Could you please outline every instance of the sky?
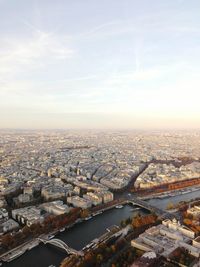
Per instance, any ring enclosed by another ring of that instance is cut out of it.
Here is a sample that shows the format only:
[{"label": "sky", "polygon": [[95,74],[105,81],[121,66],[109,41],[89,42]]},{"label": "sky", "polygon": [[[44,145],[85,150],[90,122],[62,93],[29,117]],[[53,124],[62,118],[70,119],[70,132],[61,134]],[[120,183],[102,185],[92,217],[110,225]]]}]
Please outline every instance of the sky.
[{"label": "sky", "polygon": [[0,0],[0,128],[43,128],[47,129],[60,128],[66,129],[71,128],[114,128],[121,129],[178,128],[191,129],[200,127],[200,0],[192,0],[89,0]]}]

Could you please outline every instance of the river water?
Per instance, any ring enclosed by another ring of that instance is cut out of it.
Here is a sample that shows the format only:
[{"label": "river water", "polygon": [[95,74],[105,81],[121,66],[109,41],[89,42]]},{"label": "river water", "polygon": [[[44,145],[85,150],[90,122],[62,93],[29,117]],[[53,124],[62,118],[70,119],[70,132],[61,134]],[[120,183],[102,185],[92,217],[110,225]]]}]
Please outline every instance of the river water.
[{"label": "river water", "polygon": [[193,199],[198,198],[200,197],[200,190],[192,192],[186,194],[174,196],[175,197],[169,197],[161,199],[152,199],[148,200],[148,202],[150,205],[159,207],[161,209],[165,210],[168,204],[171,203],[176,204],[180,202],[181,201],[189,201]]},{"label": "river water", "polygon": [[[135,215],[140,211],[132,211],[134,206],[127,205],[120,209],[115,208],[107,211],[79,224],[76,225],[72,228],[56,235],[56,238],[60,239],[64,241],[71,247],[78,250],[82,248],[91,241],[105,232],[107,228],[113,225],[119,225],[122,220]],[[20,257],[13,261],[9,263],[4,264],[3,266],[10,267],[48,267],[51,263],[58,267],[63,258],[65,258],[66,254],[58,249],[49,245],[44,245],[42,244],[37,247],[27,252]],[[141,211],[144,213],[146,211]]]},{"label": "river water", "polygon": [[[71,247],[78,250],[82,248],[91,241],[105,232],[107,228],[113,225],[119,225],[122,220],[131,216],[137,215],[138,211],[133,211],[133,207],[129,205],[125,205],[122,209],[114,209],[106,211],[101,214],[96,216],[89,220],[76,225],[74,227],[59,234],[55,237],[64,241]],[[17,259],[9,263],[2,264],[6,267],[47,267],[52,264],[59,267],[60,262],[65,258],[66,254],[56,248],[49,245],[42,245],[42,244],[37,247],[26,253]],[[196,198],[200,196],[200,190],[182,195],[161,199],[155,199],[147,200],[150,204],[162,209],[165,209],[169,202],[176,203],[180,202],[182,200],[188,200]],[[139,212],[145,213],[145,211],[143,210]]]}]

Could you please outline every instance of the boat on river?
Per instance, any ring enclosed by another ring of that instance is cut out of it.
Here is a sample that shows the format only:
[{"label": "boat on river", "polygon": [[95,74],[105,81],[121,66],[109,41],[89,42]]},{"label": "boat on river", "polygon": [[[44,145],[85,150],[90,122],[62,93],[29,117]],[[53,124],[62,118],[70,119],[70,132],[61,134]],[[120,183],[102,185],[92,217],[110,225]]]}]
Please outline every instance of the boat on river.
[{"label": "boat on river", "polygon": [[89,220],[93,217],[91,215],[90,217],[86,217],[85,220]]},{"label": "boat on river", "polygon": [[25,250],[18,250],[16,251],[15,251],[11,253],[10,253],[2,258],[3,261],[8,262],[9,262],[19,257],[25,253]]},{"label": "boat on river", "polygon": [[119,209],[123,208],[123,205],[117,205],[116,208]]}]

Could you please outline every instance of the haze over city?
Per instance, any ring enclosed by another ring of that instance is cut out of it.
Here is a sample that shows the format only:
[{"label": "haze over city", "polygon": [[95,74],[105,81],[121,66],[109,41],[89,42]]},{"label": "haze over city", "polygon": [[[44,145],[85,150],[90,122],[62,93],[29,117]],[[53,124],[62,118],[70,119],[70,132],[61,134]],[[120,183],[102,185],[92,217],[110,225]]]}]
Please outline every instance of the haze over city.
[{"label": "haze over city", "polygon": [[116,0],[36,1],[30,0],[12,1],[0,0],[0,7],[1,26],[0,31],[0,114],[1,128],[175,128],[199,128],[200,111],[199,106],[199,71],[200,45],[199,41],[200,13],[200,2],[196,0],[186,1],[182,0],[154,1]]},{"label": "haze over city", "polygon": [[9,267],[200,267],[200,110],[199,105],[200,89],[200,0],[47,0],[0,0],[0,266]]}]

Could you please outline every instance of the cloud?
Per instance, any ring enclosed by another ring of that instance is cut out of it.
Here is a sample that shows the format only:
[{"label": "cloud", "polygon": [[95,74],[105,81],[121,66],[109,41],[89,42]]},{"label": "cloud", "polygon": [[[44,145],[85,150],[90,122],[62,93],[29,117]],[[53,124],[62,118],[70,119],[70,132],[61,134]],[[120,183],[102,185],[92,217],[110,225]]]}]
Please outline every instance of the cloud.
[{"label": "cloud", "polygon": [[166,77],[170,74],[172,74],[178,70],[178,69],[183,67],[184,63],[179,62],[181,63],[170,65],[161,65],[153,67],[147,68],[137,68],[137,65],[135,71],[128,71],[121,73],[117,73],[113,75],[111,75],[105,82],[109,85],[120,86],[130,84],[130,85],[135,82],[141,82],[154,81],[154,82],[161,78]]},{"label": "cloud", "polygon": [[[69,47],[67,38],[63,38],[63,39],[58,36],[39,31],[35,33],[29,38],[23,39],[10,39],[2,38],[1,40],[0,55],[1,59],[0,68],[0,74],[14,74],[19,71],[23,67],[32,69],[35,68],[44,67],[46,64],[56,60],[64,60],[70,58],[74,54],[74,50]],[[25,71],[27,70],[23,69]]]},{"label": "cloud", "polygon": [[101,33],[103,32],[104,34],[106,30],[108,30],[112,29],[112,26],[114,26],[114,27],[118,25],[118,27],[121,22],[122,21],[120,21],[109,21],[109,22],[98,25],[97,26],[93,28],[88,31],[81,34],[79,35],[82,36],[88,36],[93,35],[97,33],[103,34]]}]

